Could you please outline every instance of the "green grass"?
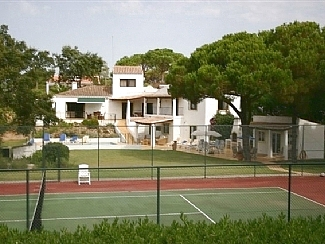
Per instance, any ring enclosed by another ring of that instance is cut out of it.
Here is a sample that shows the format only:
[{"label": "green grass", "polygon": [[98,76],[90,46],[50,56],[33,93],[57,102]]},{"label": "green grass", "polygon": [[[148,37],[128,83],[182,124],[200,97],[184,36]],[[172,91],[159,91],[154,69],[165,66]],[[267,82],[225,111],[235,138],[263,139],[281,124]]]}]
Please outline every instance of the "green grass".
[{"label": "green grass", "polygon": [[25,145],[23,144],[26,143],[26,139],[21,139],[19,140],[12,140],[4,141],[1,143],[1,147],[12,147]]},{"label": "green grass", "polygon": [[[242,165],[246,162],[230,160],[178,151],[146,150],[122,150],[78,150],[70,151],[70,158],[69,162],[73,169],[69,170],[61,170],[60,173],[56,170],[49,170],[46,177],[50,180],[56,180],[60,177],[61,180],[76,180],[78,165],[82,163],[87,163],[92,168],[99,168],[134,167],[148,167],[155,166],[169,167],[176,166],[182,168],[165,168],[161,169],[161,177],[201,177],[206,176],[210,177],[232,175],[274,174],[279,172],[270,169],[262,163],[256,162],[249,162],[253,166]],[[146,168],[132,169],[108,169],[92,170],[92,177],[101,179],[114,178],[144,178],[155,177],[157,173],[156,169]],[[26,180],[26,171],[6,171],[0,173],[0,181],[22,181]],[[31,171],[29,176],[30,180],[40,180],[40,176],[39,172]]]},{"label": "green grass", "polygon": [[[301,160],[297,161],[297,165],[292,165],[291,169],[296,172],[307,173],[320,174],[321,172],[325,172],[325,161],[323,160],[317,160],[313,159],[315,160]],[[280,166],[287,170],[289,169],[289,165],[281,164],[280,165]]]},{"label": "green grass", "polygon": [[98,167],[98,163],[100,167],[119,167],[148,166],[152,166],[152,161],[154,166],[186,165],[220,164],[242,164],[243,162],[232,160],[223,159],[219,158],[184,152],[180,151],[174,151],[170,150],[166,151],[162,150],[113,150],[78,150],[70,151],[70,158],[69,160],[71,164],[77,165],[81,163],[87,163],[91,167]]}]

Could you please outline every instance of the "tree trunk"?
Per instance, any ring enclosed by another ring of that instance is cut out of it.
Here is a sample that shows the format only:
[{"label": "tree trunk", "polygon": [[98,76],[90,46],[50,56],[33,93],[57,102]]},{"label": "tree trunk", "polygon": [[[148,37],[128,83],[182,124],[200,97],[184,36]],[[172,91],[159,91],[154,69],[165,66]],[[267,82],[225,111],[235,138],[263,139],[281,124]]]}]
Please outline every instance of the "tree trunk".
[{"label": "tree trunk", "polygon": [[242,133],[243,151],[244,159],[245,161],[249,161],[251,160],[250,155],[250,143],[249,145],[250,139],[250,130],[249,126],[251,119],[251,106],[250,99],[248,98],[242,97],[241,100],[241,108],[242,110],[240,114],[241,121],[242,127]]}]

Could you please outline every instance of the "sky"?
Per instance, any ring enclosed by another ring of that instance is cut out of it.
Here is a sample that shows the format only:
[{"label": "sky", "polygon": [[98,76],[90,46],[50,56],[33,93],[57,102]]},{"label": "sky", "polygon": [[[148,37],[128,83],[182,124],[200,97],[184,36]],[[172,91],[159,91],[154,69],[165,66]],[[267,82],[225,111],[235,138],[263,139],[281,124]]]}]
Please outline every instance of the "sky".
[{"label": "sky", "polygon": [[143,54],[150,50],[161,48],[169,48],[188,57],[199,47],[219,40],[225,35],[244,31],[254,33],[264,30],[269,30],[286,23],[297,21],[313,21],[318,23],[321,27],[325,26],[325,0],[314,0],[306,1],[294,0],[289,1],[281,0],[265,1],[236,0],[181,0],[81,0],[0,0],[0,24],[8,26],[10,35],[20,41],[25,41],[28,46],[41,50],[46,50],[56,54],[60,54],[63,46],[77,47],[83,53],[95,53],[103,59],[111,69],[115,62],[125,56],[131,56],[135,54]]}]

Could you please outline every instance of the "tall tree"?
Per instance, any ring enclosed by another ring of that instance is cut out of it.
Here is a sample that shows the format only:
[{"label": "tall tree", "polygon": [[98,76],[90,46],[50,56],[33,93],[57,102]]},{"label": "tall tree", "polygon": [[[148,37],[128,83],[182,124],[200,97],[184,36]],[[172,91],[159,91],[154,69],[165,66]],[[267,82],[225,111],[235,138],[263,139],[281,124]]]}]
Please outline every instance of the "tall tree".
[{"label": "tall tree", "polygon": [[[294,85],[291,81],[289,71],[281,68],[281,53],[267,48],[262,38],[255,34],[242,32],[224,36],[222,40],[209,44],[203,46],[192,53],[189,59],[184,58],[170,69],[170,71],[166,78],[167,83],[171,84],[169,91],[173,97],[182,97],[196,103],[207,97],[219,99],[228,104],[236,112],[240,119],[243,126],[243,139],[244,155],[245,159],[249,160],[249,125],[251,121],[253,108],[258,107],[258,101],[268,94],[275,93],[285,95],[295,89]],[[237,108],[234,103],[234,97],[240,97],[240,108]]]},{"label": "tall tree", "polygon": [[290,69],[292,81],[295,85],[297,89],[290,96],[282,97],[277,96],[265,101],[266,103],[265,109],[270,113],[278,113],[309,118],[310,106],[310,98],[313,97],[319,88],[322,76],[321,71],[322,62],[324,62],[325,44],[325,40],[320,27],[316,22],[296,22],[291,23],[282,25],[268,31],[260,33],[260,34],[264,39],[267,46],[272,49],[281,52],[283,62],[282,63],[284,69]]},{"label": "tall tree", "polygon": [[146,61],[148,68],[147,77],[146,75],[147,82],[154,83],[165,83],[165,75],[168,71],[172,63],[177,62],[177,59],[178,60],[183,57],[183,55],[179,53],[175,53],[170,49],[165,48],[163,49],[158,49],[150,50],[146,53],[144,55],[144,60]]},{"label": "tall tree", "polygon": [[61,54],[56,55],[56,63],[59,69],[59,83],[64,82],[68,83],[72,81],[78,81],[78,87],[81,87],[81,79],[89,79],[97,83],[104,65],[104,61],[97,54],[93,54],[89,52],[85,53],[80,52],[77,47],[72,48],[69,46],[63,46]]},{"label": "tall tree", "polygon": [[[51,109],[51,102],[50,97],[44,97],[45,89],[41,91],[37,89],[38,83],[42,81],[45,85],[46,79],[54,74],[51,64],[53,63],[50,54],[45,51],[40,51],[28,47],[25,42],[14,39],[8,32],[8,27],[3,24],[0,28],[0,108],[5,114],[2,116],[5,123],[12,125],[21,126],[23,125],[28,127],[28,130],[23,130],[25,134],[28,134],[35,124],[36,116],[35,118],[36,111],[43,109],[49,116]],[[45,102],[41,104],[35,104],[36,99],[41,98],[42,96]],[[54,111],[51,116],[53,118]]]},{"label": "tall tree", "polygon": [[129,57],[124,57],[117,61],[116,65],[137,65],[141,66],[144,73],[145,78],[145,82],[149,84],[160,83],[164,83],[165,75],[168,71],[172,63],[176,62],[176,61],[185,56],[179,53],[175,53],[170,49],[165,48],[163,49],[158,49],[150,50],[144,54],[136,54]]},{"label": "tall tree", "polygon": [[[279,26],[265,33],[261,33],[268,47],[281,52],[283,62],[282,63],[284,69],[289,69],[291,73],[291,79],[297,89],[289,96],[272,96],[266,101],[267,105],[265,106],[267,110],[273,112],[274,110],[278,113],[292,116],[292,124],[296,125],[298,117],[309,119],[317,118],[315,112],[315,108],[319,109],[316,114],[320,114],[324,110],[319,105],[323,101],[324,106],[324,95],[318,91],[324,91],[324,80],[322,77],[322,69],[325,59],[325,40],[320,27],[316,22],[300,22],[296,21],[291,23]],[[296,142],[297,128],[293,126],[292,135],[292,157],[295,161],[297,157],[296,150],[297,147]]]}]

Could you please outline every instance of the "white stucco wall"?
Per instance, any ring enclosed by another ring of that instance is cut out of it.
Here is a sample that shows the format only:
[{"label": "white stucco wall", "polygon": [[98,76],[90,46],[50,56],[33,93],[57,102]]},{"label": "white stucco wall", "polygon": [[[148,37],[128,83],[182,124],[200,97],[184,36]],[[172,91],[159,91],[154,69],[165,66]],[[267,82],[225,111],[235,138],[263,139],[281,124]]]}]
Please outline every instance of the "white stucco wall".
[{"label": "white stucco wall", "polygon": [[324,152],[323,153],[324,147],[324,125],[322,125],[312,122],[306,120],[300,119],[299,122],[300,127],[299,125],[298,153],[298,157],[302,150],[306,151],[307,158],[311,159],[314,158],[323,158]]},{"label": "white stucco wall", "polygon": [[[112,92],[114,97],[123,96],[142,93],[144,90],[144,84],[143,86],[144,80],[144,76],[139,74],[114,74],[113,77]],[[135,79],[136,81],[136,87],[120,87],[120,80],[122,79]]]},{"label": "white stucco wall", "polygon": [[77,97],[73,98],[65,98],[67,97],[62,98],[58,98],[54,97],[53,100],[54,104],[55,102],[56,110],[56,116],[60,119],[66,119],[66,103],[70,102],[72,103],[76,103],[78,99]]},{"label": "white stucco wall", "polygon": [[[67,98],[69,97],[53,97],[52,101],[55,103],[56,111],[56,116],[60,119],[66,119],[66,114],[67,108],[66,104],[69,103],[77,103],[78,99],[77,97]],[[86,113],[90,114],[96,111],[100,111],[102,113],[101,114],[105,115],[105,119],[109,119],[107,117],[109,112],[108,108],[109,104],[109,100],[106,98],[104,103],[85,103],[85,119],[86,117]]]}]

